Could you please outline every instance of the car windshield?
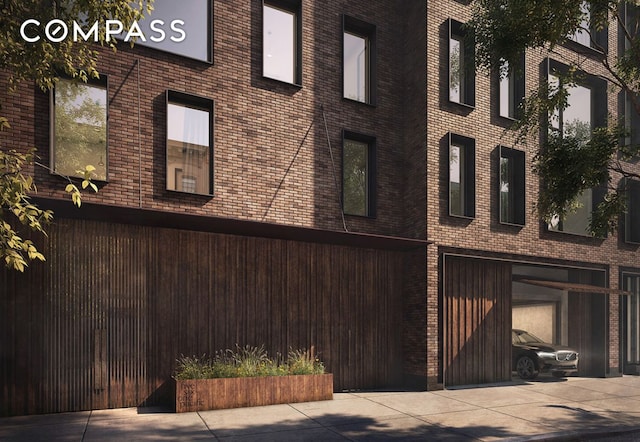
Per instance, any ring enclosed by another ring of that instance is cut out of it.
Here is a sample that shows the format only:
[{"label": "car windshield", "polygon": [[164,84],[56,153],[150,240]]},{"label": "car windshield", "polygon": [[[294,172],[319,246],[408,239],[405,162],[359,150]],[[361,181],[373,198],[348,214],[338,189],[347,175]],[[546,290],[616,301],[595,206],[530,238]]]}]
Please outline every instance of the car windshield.
[{"label": "car windshield", "polygon": [[531,334],[527,332],[523,331],[517,331],[519,332],[514,332],[514,343],[526,344],[529,343],[539,343],[543,342],[542,340]]}]

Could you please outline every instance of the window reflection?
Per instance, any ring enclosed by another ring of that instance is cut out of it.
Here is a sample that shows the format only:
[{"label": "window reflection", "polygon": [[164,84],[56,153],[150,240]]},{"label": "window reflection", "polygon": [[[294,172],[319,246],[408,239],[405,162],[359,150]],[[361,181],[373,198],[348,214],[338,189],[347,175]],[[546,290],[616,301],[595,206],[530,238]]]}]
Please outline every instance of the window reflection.
[{"label": "window reflection", "polygon": [[296,16],[295,12],[284,10],[270,5],[264,4],[264,10],[263,33],[263,76],[290,83],[296,83],[295,63],[296,51],[295,45],[296,37]]},{"label": "window reflection", "polygon": [[168,103],[167,152],[167,189],[191,193],[210,194],[210,157],[211,153],[210,142],[210,111],[187,106],[179,103]]},{"label": "window reflection", "polygon": [[590,6],[588,1],[582,1],[581,4],[582,19],[579,27],[573,35],[569,36],[571,39],[585,46],[591,46],[590,23]]},{"label": "window reflection", "polygon": [[[581,85],[563,86],[557,76],[549,75],[550,94],[562,87],[567,87],[567,106],[561,110],[555,110],[550,117],[551,128],[561,131],[563,137],[573,137],[582,143],[587,143],[591,137],[592,125],[592,92],[590,88]],[[560,220],[558,216],[553,217],[548,226],[550,230],[583,235],[589,235],[589,224],[593,208],[593,189],[587,189],[576,198],[573,209],[567,213],[564,220]]]},{"label": "window reflection", "polygon": [[78,171],[83,171],[88,164],[95,167],[93,179],[107,180],[107,90],[106,85],[99,85],[79,83],[64,79],[60,79],[53,90],[53,126],[52,159],[53,169],[56,173],[68,176],[83,176]]},{"label": "window reflection", "polygon": [[369,214],[369,144],[365,142],[345,139],[343,149],[343,201],[344,211],[346,214],[366,216]]},{"label": "window reflection", "polygon": [[449,85],[449,100],[460,103],[465,102],[464,91],[464,78],[463,74],[464,70],[464,46],[462,37],[458,36],[452,35],[450,41],[450,51],[449,70],[450,74]]},{"label": "window reflection", "polygon": [[452,144],[450,147],[450,168],[449,172],[450,186],[449,194],[450,208],[450,214],[452,215],[465,216],[464,191],[464,160],[465,162],[464,153],[465,150],[463,146]]},{"label": "window reflection", "polygon": [[368,93],[368,61],[367,38],[346,32],[344,34],[344,97],[363,102],[369,102]]},{"label": "window reflection", "polygon": [[[136,44],[149,47],[204,61],[211,61],[210,46],[212,35],[210,23],[211,19],[209,4],[211,0],[183,0],[179,1],[171,0],[155,0],[153,4],[153,12],[138,22],[147,39],[146,43],[141,39],[136,40]],[[184,25],[178,26],[186,33],[186,38],[180,42],[176,42],[171,39],[179,39],[181,34],[171,29],[171,22],[177,19],[184,21]],[[151,29],[150,25],[153,20],[162,20],[165,24],[153,26],[164,31],[164,37],[158,32]]]}]

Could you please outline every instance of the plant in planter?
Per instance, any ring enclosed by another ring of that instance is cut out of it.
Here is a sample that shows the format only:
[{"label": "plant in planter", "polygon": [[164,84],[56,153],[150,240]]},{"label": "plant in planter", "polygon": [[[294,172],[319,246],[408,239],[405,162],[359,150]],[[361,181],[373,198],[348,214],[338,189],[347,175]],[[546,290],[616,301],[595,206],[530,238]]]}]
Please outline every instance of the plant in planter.
[{"label": "plant in planter", "polygon": [[310,401],[333,399],[333,375],[325,373],[324,364],[309,350],[290,350],[286,359],[280,355],[275,359],[269,358],[263,346],[257,347],[236,345],[236,349],[217,352],[211,359],[205,355],[188,357],[183,356],[177,360],[177,369],[174,377],[176,382],[176,412],[194,411]]}]

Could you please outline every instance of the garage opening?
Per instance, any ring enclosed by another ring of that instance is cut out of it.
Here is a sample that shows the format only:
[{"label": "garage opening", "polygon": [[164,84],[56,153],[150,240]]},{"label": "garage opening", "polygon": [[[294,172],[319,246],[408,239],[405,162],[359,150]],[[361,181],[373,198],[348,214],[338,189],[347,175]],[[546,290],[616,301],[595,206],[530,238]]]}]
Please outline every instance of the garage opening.
[{"label": "garage opening", "polygon": [[513,357],[512,329],[527,331],[547,343],[563,346],[561,357],[570,361],[576,354],[570,355],[569,348],[579,355],[577,366],[551,370],[549,364],[539,367],[539,371],[563,376],[567,374],[589,377],[605,377],[608,370],[608,295],[626,294],[620,290],[606,288],[607,276],[605,269],[574,268],[477,258],[444,254],[443,258],[442,313],[443,379],[444,387],[508,381],[516,374],[516,361]]}]

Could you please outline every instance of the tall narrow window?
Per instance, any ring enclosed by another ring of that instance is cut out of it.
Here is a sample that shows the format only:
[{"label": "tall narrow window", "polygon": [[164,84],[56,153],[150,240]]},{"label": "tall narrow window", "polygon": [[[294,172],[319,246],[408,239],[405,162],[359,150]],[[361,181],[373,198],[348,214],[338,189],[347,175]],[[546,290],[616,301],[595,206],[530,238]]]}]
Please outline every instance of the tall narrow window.
[{"label": "tall narrow window", "polygon": [[265,1],[263,5],[263,75],[269,78],[297,85],[301,84],[301,41],[301,14],[300,3],[295,1]]},{"label": "tall narrow window", "polygon": [[503,61],[500,69],[499,88],[499,115],[505,118],[516,119],[518,110],[525,94],[524,71],[524,53],[516,66],[510,66],[508,62]]},{"label": "tall narrow window", "polygon": [[343,16],[343,94],[344,98],[371,104],[374,104],[375,92],[375,26],[347,16]]},{"label": "tall narrow window", "polygon": [[[552,118],[552,128],[560,131],[563,136],[575,137],[583,143],[587,143],[590,139],[592,127],[591,107],[592,103],[590,89],[580,85],[575,85],[568,88],[567,107],[558,111]],[[583,235],[588,235],[588,228],[594,203],[592,189],[587,189],[577,198],[575,210],[566,214],[565,219],[553,218],[549,226],[550,230]],[[559,84],[558,77],[553,76],[549,81]]]},{"label": "tall narrow window", "polygon": [[473,107],[475,104],[475,84],[474,51],[473,43],[466,38],[462,23],[449,19],[449,68],[448,72],[449,94],[449,101]]},{"label": "tall narrow window", "polygon": [[[606,84],[603,80],[587,75],[584,83],[567,85],[562,83],[562,76],[555,73],[567,68],[558,63],[549,61],[549,74],[548,79],[551,92],[564,87],[567,91],[567,100],[566,107],[554,110],[550,116],[550,131],[557,133],[564,137],[574,137],[581,143],[585,144],[589,142],[593,127],[605,125],[607,108],[606,93]],[[601,200],[602,189],[586,189],[575,201],[575,210],[568,213],[564,219],[554,216],[548,226],[549,230],[582,235],[589,235],[588,228],[593,210]]]},{"label": "tall narrow window", "polygon": [[471,218],[475,217],[475,140],[455,134],[449,134],[449,149],[448,153],[449,157],[449,214],[452,216],[467,217]]},{"label": "tall narrow window", "polygon": [[623,297],[622,311],[623,315],[622,319],[624,330],[624,339],[625,343],[624,350],[624,357],[625,373],[633,366],[633,373],[637,373],[637,365],[640,364],[640,275],[632,273],[623,272],[622,277],[622,289],[631,293],[631,295]]},{"label": "tall narrow window", "polygon": [[525,156],[523,151],[512,149],[506,147],[500,146],[499,177],[499,192],[500,222],[504,224],[519,225],[525,225]]},{"label": "tall narrow window", "polygon": [[570,36],[571,39],[585,46],[591,46],[591,25],[590,27],[591,20],[590,7],[589,2],[585,1],[581,1],[581,14],[582,12],[581,22],[579,27],[574,34]]},{"label": "tall narrow window", "polygon": [[581,19],[579,26],[574,33],[568,36],[569,40],[577,43],[582,46],[594,49],[601,52],[606,52],[608,48],[608,30],[606,26],[602,28],[595,26],[592,20],[594,15],[593,7],[602,7],[594,4],[588,1],[583,1],[580,3]]},{"label": "tall narrow window", "polygon": [[349,215],[370,216],[375,216],[374,203],[375,175],[375,138],[345,131],[343,137],[343,207],[344,213]]},{"label": "tall narrow window", "polygon": [[167,189],[189,193],[208,195],[213,194],[212,177],[213,140],[212,129],[213,102],[207,99],[172,91],[167,91]]},{"label": "tall narrow window", "polygon": [[51,93],[51,160],[52,168],[55,173],[67,176],[80,176],[87,165],[95,166],[94,179],[107,180],[107,163],[108,159],[107,142],[107,87],[106,76],[100,82],[80,83],[65,79],[60,79]]},{"label": "tall narrow window", "polygon": [[627,192],[627,208],[625,216],[625,241],[629,243],[640,244],[640,181],[627,179],[625,181],[625,185]]}]

